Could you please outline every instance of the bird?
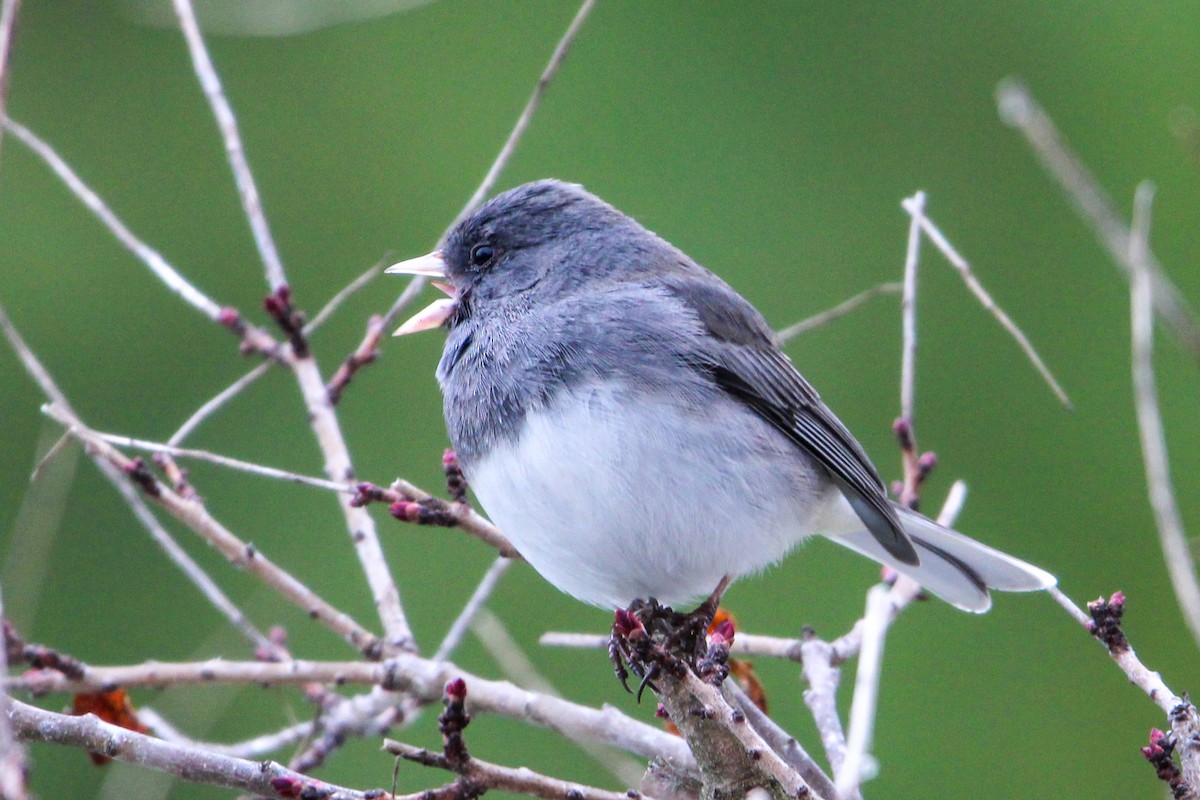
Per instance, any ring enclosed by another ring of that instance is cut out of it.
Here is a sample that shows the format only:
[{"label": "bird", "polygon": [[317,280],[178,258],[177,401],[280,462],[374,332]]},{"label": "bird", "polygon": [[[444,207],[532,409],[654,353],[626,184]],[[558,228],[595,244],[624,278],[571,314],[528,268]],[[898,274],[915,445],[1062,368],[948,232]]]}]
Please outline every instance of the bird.
[{"label": "bird", "polygon": [[810,536],[821,535],[913,579],[926,590],[965,611],[984,612],[991,606],[990,590],[1035,591],[1056,583],[1051,573],[947,528],[892,500],[863,448],[786,356],[764,317],[726,282],[656,234],[577,184],[547,178],[502,192],[450,229],[433,253],[390,266],[387,273],[427,276],[447,294],[401,326],[396,335],[442,327],[448,335],[436,371],[449,439],[476,500],[528,563],[554,587],[588,604],[618,610],[649,597],[673,607],[705,597],[715,602],[730,582],[776,564]]}]

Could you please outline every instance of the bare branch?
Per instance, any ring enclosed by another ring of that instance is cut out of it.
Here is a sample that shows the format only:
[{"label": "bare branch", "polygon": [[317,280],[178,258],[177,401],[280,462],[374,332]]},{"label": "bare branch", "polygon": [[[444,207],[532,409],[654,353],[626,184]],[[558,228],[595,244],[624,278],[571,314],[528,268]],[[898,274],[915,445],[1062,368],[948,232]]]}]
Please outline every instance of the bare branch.
[{"label": "bare branch", "polygon": [[131,232],[104,202],[47,143],[24,126],[9,118],[4,118],[3,127],[43,160],[98,219],[105,225],[121,244],[146,265],[170,289],[188,303],[214,321],[228,325],[222,307],[190,283],[159,253]]},{"label": "bare branch", "polygon": [[914,219],[933,244],[938,248],[957,271],[968,288],[1018,344],[1029,360],[1064,406],[1071,408],[1072,404],[1065,391],[1045,364],[1028,338],[995,301],[975,276],[969,264],[953,247],[942,233],[927,216],[915,214],[915,204],[910,198],[901,202],[905,210],[914,215]]},{"label": "bare branch", "polygon": [[925,192],[918,192],[911,198],[912,206],[910,212],[912,216],[905,260],[902,300],[902,320],[903,342],[901,365],[901,418],[911,422],[914,418],[915,388],[915,364],[917,344],[916,322],[917,272],[919,264],[920,230],[919,222],[924,212]]},{"label": "bare branch", "polygon": [[84,667],[82,679],[72,680],[53,670],[43,670],[8,679],[7,687],[50,692],[73,692],[115,687],[185,685],[228,683],[265,684],[344,683],[378,685],[393,691],[408,692],[422,702],[437,702],[447,681],[460,677],[470,682],[472,710],[496,714],[552,729],[569,738],[604,742],[647,758],[659,756],[675,761],[682,769],[694,769],[695,763],[684,741],[666,731],[632,719],[611,706],[595,709],[535,692],[526,691],[506,681],[492,681],[466,673],[451,662],[438,662],[402,653],[383,662],[329,662],[291,661],[281,663],[215,660],[196,663],[171,663],[157,662],[125,667]]},{"label": "bare branch", "polygon": [[451,227],[469,216],[479,206],[492,190],[498,178],[510,159],[533,117],[548,87],[564,61],[579,31],[595,5],[595,0],[584,0],[553,52],[532,93],[508,138],[481,183],[456,218]]},{"label": "bare branch", "polygon": [[191,56],[195,73],[212,111],[222,138],[230,167],[233,173],[244,212],[249,224],[265,270],[267,282],[272,292],[276,292],[287,284],[285,273],[262,208],[262,203],[246,158],[245,151],[234,113],[227,99],[208,53],[190,0],[172,0]]},{"label": "bare branch", "polygon": [[1136,412],[1150,500],[1168,573],[1181,610],[1194,640],[1200,646],[1200,585],[1197,581],[1196,564],[1189,545],[1172,484],[1165,431],[1159,407],[1153,358],[1154,332],[1153,275],[1148,259],[1150,212],[1154,187],[1147,182],[1138,186],[1135,198],[1129,261],[1133,268],[1131,280],[1131,325],[1132,375]]},{"label": "bare branch", "polygon": [[138,439],[122,435],[99,432],[81,426],[71,414],[54,405],[48,405],[43,408],[45,413],[64,425],[73,425],[77,428],[72,434],[79,438],[93,437],[117,446],[147,452],[160,453],[176,458],[200,460],[220,466],[264,477],[305,485],[330,491],[349,494],[355,491],[354,485],[303,475],[202,450],[176,447],[166,444]]},{"label": "bare branch", "polygon": [[[265,360],[205,403],[190,416],[168,440],[167,444],[177,446],[198,427],[201,423],[269,371],[275,362]],[[354,280],[329,300],[326,304],[303,329],[304,336],[310,335],[349,297],[368,283],[380,273],[377,264]]]},{"label": "bare branch", "polygon": [[17,736],[27,741],[47,742],[83,748],[110,758],[160,771],[188,781],[222,786],[274,797],[299,797],[305,786],[331,800],[366,800],[366,793],[318,781],[290,770],[274,762],[247,761],[188,746],[171,743],[104,722],[94,715],[70,716],[43,710],[12,699],[8,714]]},{"label": "bare branch", "polygon": [[[1071,149],[1027,87],[1017,79],[1010,78],[1002,82],[996,91],[1000,119],[1021,131],[1047,171],[1055,178],[1082,218],[1087,223],[1118,266],[1131,280],[1136,266],[1131,261],[1130,232],[1110,199],[1084,164]],[[1144,259],[1152,276],[1154,306],[1177,339],[1194,357],[1200,361],[1200,323],[1181,292],[1166,275],[1154,254],[1148,248]]]},{"label": "bare branch", "polygon": [[481,579],[468,602],[450,627],[432,658],[436,661],[447,660],[458,646],[466,632],[491,595],[513,560],[502,556],[498,556]]},{"label": "bare branch", "polygon": [[0,120],[4,120],[6,116],[8,89],[8,68],[12,46],[14,41],[17,16],[21,5],[20,0],[5,0],[0,7]]},{"label": "bare branch", "polygon": [[[4,800],[24,800],[28,795],[26,783],[27,760],[25,750],[15,737],[10,715],[13,701],[5,688],[0,688],[0,797]],[[0,647],[0,675],[8,675],[7,647]],[[5,619],[3,607],[0,603],[0,619]],[[2,22],[4,9],[0,9],[0,22]],[[8,621],[4,623],[7,639]],[[0,60],[0,68],[4,64]]]},{"label": "bare branch", "polygon": [[[514,768],[491,763],[471,756],[464,765],[453,770],[473,788],[493,789],[550,800],[630,800],[631,794],[627,792],[614,792],[561,780],[534,771],[524,767]],[[444,756],[394,740],[386,739],[382,748],[391,754],[427,765],[451,769]],[[429,796],[423,791],[412,796],[413,800]],[[645,800],[654,800],[648,796],[637,794]]]},{"label": "bare branch", "polygon": [[778,343],[782,344],[794,338],[830,323],[847,315],[871,299],[886,294],[894,294],[902,292],[903,284],[893,282],[879,284],[855,295],[833,307],[797,322],[777,332],[776,337]]},{"label": "bare branch", "polygon": [[836,774],[837,795],[841,798],[849,798],[856,794],[862,781],[873,769],[868,751],[872,741],[885,635],[891,613],[890,590],[885,585],[877,585],[868,590],[866,611],[862,619],[863,633],[854,693],[852,701],[845,757],[841,768]]}]

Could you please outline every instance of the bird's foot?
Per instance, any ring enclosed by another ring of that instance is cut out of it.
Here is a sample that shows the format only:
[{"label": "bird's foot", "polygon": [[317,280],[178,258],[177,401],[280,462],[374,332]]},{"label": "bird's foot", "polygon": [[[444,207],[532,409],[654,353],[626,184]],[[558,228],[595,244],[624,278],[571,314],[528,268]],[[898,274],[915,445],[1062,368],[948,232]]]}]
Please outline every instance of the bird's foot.
[{"label": "bird's foot", "polygon": [[726,662],[733,633],[732,623],[723,623],[709,638],[709,629],[729,580],[725,578],[708,598],[690,613],[681,613],[659,603],[656,599],[636,600],[629,608],[616,610],[609,647],[609,656],[616,676],[627,691],[631,691],[628,681],[630,670],[641,679],[637,693],[638,701],[647,687],[657,691],[654,681],[664,670],[679,675],[689,669],[706,681],[718,684],[729,674]]}]

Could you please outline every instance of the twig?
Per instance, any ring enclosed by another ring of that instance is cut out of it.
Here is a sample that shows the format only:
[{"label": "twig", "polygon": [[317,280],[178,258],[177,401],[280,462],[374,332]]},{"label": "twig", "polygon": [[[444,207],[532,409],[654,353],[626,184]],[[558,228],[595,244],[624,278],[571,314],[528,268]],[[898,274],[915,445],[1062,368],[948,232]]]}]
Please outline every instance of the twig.
[{"label": "twig", "polygon": [[264,361],[255,367],[201,406],[180,427],[167,441],[167,445],[178,445],[198,427],[201,423],[226,404],[268,371],[275,364],[271,361]]},{"label": "twig", "polygon": [[474,212],[492,190],[499,176],[507,164],[531,121],[547,89],[566,57],[578,33],[595,5],[595,0],[584,0],[567,29],[559,41],[508,138],[479,186],[452,223],[451,228]]},{"label": "twig", "polygon": [[5,0],[0,7],[0,121],[6,118],[9,75],[8,68],[11,51],[15,37],[16,20],[21,5],[20,0]]},{"label": "twig", "polygon": [[[455,218],[450,227],[452,228],[475,211],[492,190],[499,176],[515,151],[539,106],[541,101],[567,54],[579,31],[595,4],[595,0],[584,0],[568,27],[559,41],[511,132],[479,185]],[[426,284],[425,278],[419,276],[412,279],[398,299],[380,319],[377,326],[369,326],[363,342],[348,361],[356,355],[373,351],[386,331],[390,330],[399,314],[420,292]]]},{"label": "twig", "polygon": [[491,595],[513,560],[502,556],[498,556],[481,579],[470,598],[447,632],[432,658],[435,662],[448,659],[453,652],[457,648],[466,632]]},{"label": "twig", "polygon": [[[123,474],[141,485],[147,496],[189,527],[224,555],[235,566],[244,567],[364,653],[378,655],[378,639],[345,614],[337,610],[302,583],[261,554],[255,547],[242,541],[217,521],[197,502],[184,498],[152,477],[144,466],[128,458],[102,439],[87,435],[87,429],[77,417],[69,430],[81,439],[88,453],[94,460],[106,462]],[[27,370],[58,409],[70,415],[70,405],[55,383],[0,310],[0,323]]]},{"label": "twig", "polygon": [[234,176],[244,213],[248,221],[264,267],[268,284],[273,293],[287,285],[285,273],[262,208],[262,203],[246,158],[245,151],[234,113],[227,99],[208,53],[190,0],[172,0],[192,60],[195,73],[212,111],[222,138],[231,170]]},{"label": "twig", "polygon": [[[24,800],[28,795],[26,783],[27,760],[25,750],[15,737],[12,723],[10,718],[12,699],[5,688],[0,688],[0,797],[4,800]],[[0,649],[0,675],[8,675],[7,640]],[[0,603],[0,619],[4,619],[4,607]],[[0,8],[0,21],[5,11]],[[5,620],[4,626],[7,633],[8,624]]]},{"label": "twig", "polygon": [[[1021,132],[1047,171],[1055,178],[1082,218],[1091,228],[1116,263],[1131,280],[1136,266],[1131,261],[1130,232],[1110,199],[1081,160],[1069,147],[1049,117],[1026,86],[1017,79],[1008,78],[997,87],[997,104],[1001,119]],[[1153,252],[1147,249],[1144,260],[1152,276],[1154,306],[1178,342],[1190,351],[1193,358],[1200,360],[1200,323],[1181,292],[1166,275]]]},{"label": "twig", "polygon": [[460,676],[471,683],[473,710],[491,713],[549,728],[569,738],[601,741],[648,758],[659,756],[675,761],[682,769],[695,769],[695,762],[684,742],[663,730],[634,720],[612,707],[596,709],[522,689],[506,681],[492,681],[466,673],[451,662],[437,662],[408,654],[401,654],[382,662],[328,662],[294,661],[275,663],[254,661],[238,662],[217,659],[208,662],[170,663],[155,662],[127,667],[84,667],[83,678],[74,681],[59,673],[45,670],[7,679],[7,687],[52,692],[73,692],[119,687],[215,684],[223,683],[260,684],[346,683],[380,685],[392,691],[408,692],[423,702],[436,702],[446,682]]},{"label": "twig", "polygon": [[[198,427],[201,423],[269,371],[275,362],[265,361],[252,369],[232,384],[205,403],[191,415],[167,441],[169,445],[177,446]],[[326,304],[303,329],[304,336],[311,335],[347,299],[380,273],[377,264],[358,277],[329,300]]]},{"label": "twig", "polygon": [[1073,407],[1069,397],[1044,362],[1026,335],[994,300],[974,274],[969,264],[953,247],[937,226],[927,216],[915,214],[916,205],[911,198],[901,202],[905,210],[914,215],[914,219],[928,238],[943,254],[960,275],[967,287],[983,306],[1012,337],[1063,405],[1069,408]]},{"label": "twig", "polygon": [[[508,678],[524,688],[554,697],[563,696],[556,688],[537,668],[513,638],[502,622],[484,607],[472,622],[472,629],[489,654]],[[623,783],[635,786],[645,772],[645,766],[604,746],[588,740],[574,739],[574,743],[589,757]]]},{"label": "twig", "polygon": [[1153,196],[1153,185],[1144,182],[1136,189],[1129,260],[1133,268],[1131,283],[1131,325],[1132,375],[1135,404],[1150,503],[1153,509],[1166,567],[1179,605],[1194,640],[1200,646],[1200,585],[1197,581],[1196,566],[1176,501],[1171,479],[1165,431],[1160,411],[1153,360],[1154,331],[1153,278],[1148,260],[1149,244],[1150,207]]},{"label": "twig", "polygon": [[296,473],[250,462],[202,450],[176,447],[166,444],[133,438],[123,435],[104,433],[85,428],[73,419],[73,415],[64,412],[56,405],[47,405],[42,409],[46,414],[64,425],[74,425],[78,428],[73,434],[78,438],[93,437],[119,447],[168,455],[174,458],[193,459],[260,476],[309,486],[335,492],[351,494],[356,490],[354,484],[346,484]]},{"label": "twig", "polygon": [[51,146],[24,126],[9,118],[4,118],[3,127],[43,160],[84,204],[130,252],[143,262],[165,284],[188,303],[216,322],[228,324],[223,315],[229,313],[188,281],[159,253],[131,232],[104,202],[72,169]]},{"label": "twig", "polygon": [[901,418],[910,422],[914,419],[915,377],[915,364],[917,344],[916,323],[917,274],[919,263],[920,231],[919,221],[924,214],[925,192],[917,192],[911,199],[911,221],[905,260],[902,298],[901,302],[903,341],[901,367]]},{"label": "twig", "polygon": [[129,505],[135,516],[171,561],[177,565],[210,603],[215,608],[223,615],[257,648],[269,651],[274,649],[274,645],[229,598],[195,560],[178,544],[173,536],[162,526],[124,473],[120,472],[107,461],[96,461],[97,465]]},{"label": "twig", "polygon": [[880,295],[901,293],[904,284],[893,282],[879,284],[855,295],[833,307],[797,322],[777,332],[776,337],[778,343],[782,344],[796,337],[830,323],[847,315],[868,301]]},{"label": "twig", "polygon": [[444,510],[451,518],[454,526],[480,539],[497,550],[500,555],[512,559],[521,559],[520,555],[499,529],[476,512],[469,504],[441,501],[422,489],[403,479],[396,479],[389,488],[404,498],[419,503],[425,503],[436,500],[444,505]]},{"label": "twig", "polygon": [[848,799],[856,793],[869,767],[869,750],[872,741],[885,635],[891,611],[889,587],[877,585],[869,589],[863,623],[862,646],[859,654],[858,667],[850,714],[849,729],[842,768],[836,772],[837,796]]},{"label": "twig", "polygon": [[107,723],[93,715],[69,716],[44,710],[13,700],[8,714],[16,734],[24,740],[54,743],[78,747],[124,762],[136,764],[194,782],[216,785],[273,797],[299,797],[305,787],[328,800],[366,800],[366,793],[316,780],[292,771],[274,762],[247,761],[188,746],[168,742]]}]

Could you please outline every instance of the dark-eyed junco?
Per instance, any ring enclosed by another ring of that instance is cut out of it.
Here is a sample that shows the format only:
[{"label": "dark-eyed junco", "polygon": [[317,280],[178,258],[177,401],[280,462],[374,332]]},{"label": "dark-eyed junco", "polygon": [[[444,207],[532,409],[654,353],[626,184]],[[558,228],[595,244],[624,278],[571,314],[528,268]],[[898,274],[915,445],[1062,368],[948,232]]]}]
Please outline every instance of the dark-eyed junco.
[{"label": "dark-eyed junco", "polygon": [[989,588],[1024,592],[1053,586],[1053,575],[939,525],[893,502],[861,446],[780,350],[765,319],[727,284],[676,248],[577,185],[546,179],[518,187],[496,197],[447,233],[437,252],[389,267],[388,272],[433,276],[449,294],[406,323],[398,333],[445,325],[449,335],[437,372],[450,439],[480,504],[530,564],[557,588],[588,603],[617,609],[651,596],[672,605],[706,596],[725,579],[756,572],[782,558],[804,538],[817,533],[911,577],[928,590],[962,609],[981,612],[990,606]]}]

